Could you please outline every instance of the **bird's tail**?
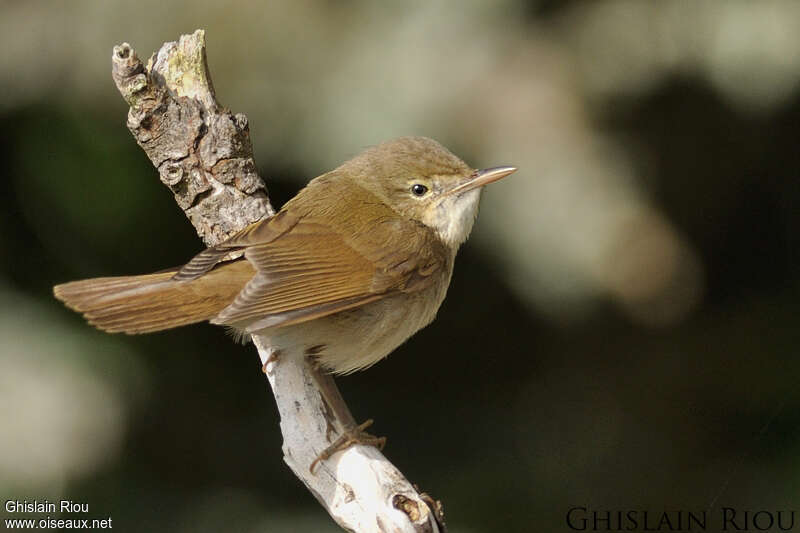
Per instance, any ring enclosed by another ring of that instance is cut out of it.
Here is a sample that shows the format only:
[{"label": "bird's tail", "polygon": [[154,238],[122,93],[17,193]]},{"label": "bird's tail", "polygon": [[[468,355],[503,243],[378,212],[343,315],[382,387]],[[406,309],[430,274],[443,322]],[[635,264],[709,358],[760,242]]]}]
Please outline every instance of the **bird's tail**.
[{"label": "bird's tail", "polygon": [[247,260],[240,260],[221,264],[201,277],[187,281],[177,281],[172,279],[177,270],[134,276],[96,278],[62,284],[54,287],[54,295],[70,308],[83,314],[90,324],[102,330],[113,333],[122,332],[130,334],[148,333],[203,321],[211,319],[232,302],[238,293],[255,272]]}]

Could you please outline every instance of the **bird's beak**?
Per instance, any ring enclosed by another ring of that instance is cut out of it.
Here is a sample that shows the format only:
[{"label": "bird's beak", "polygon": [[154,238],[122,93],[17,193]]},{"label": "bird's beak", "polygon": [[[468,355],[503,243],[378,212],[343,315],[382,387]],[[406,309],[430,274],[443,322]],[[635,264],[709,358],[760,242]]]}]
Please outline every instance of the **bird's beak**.
[{"label": "bird's beak", "polygon": [[445,194],[449,195],[455,194],[458,195],[470,190],[484,186],[488,184],[499,180],[515,172],[518,168],[509,166],[502,166],[479,170],[474,171],[470,177],[464,182],[458,185]]}]

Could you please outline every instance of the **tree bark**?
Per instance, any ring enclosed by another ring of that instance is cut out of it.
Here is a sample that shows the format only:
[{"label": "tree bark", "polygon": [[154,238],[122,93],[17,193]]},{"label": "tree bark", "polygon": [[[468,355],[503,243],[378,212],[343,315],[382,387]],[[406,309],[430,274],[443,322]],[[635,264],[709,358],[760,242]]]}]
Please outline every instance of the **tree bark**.
[{"label": "tree bark", "polygon": [[[213,246],[250,224],[274,214],[264,183],[256,171],[246,116],[221,108],[217,102],[206,62],[204,32],[199,29],[191,35],[184,35],[176,42],[167,42],[144,66],[128,43],[114,46],[112,58],[112,76],[121,94],[129,105],[128,127],[159,173],[162,182],[168,187],[206,245]],[[278,347],[270,346],[267,338],[253,336],[281,418],[284,460],[339,525],[347,530],[361,532],[439,532],[445,530],[441,504],[418,492],[377,448],[357,444],[337,453],[310,469],[316,458],[347,429],[354,427],[354,421],[331,376],[320,372],[306,358],[282,356]]]}]

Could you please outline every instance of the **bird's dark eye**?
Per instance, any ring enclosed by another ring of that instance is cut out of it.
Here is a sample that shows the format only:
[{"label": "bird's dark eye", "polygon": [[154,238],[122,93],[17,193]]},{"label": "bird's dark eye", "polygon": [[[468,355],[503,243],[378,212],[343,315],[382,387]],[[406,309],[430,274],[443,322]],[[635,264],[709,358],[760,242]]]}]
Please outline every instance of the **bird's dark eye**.
[{"label": "bird's dark eye", "polygon": [[412,193],[417,196],[422,196],[428,191],[427,187],[421,184],[414,184],[411,188]]}]

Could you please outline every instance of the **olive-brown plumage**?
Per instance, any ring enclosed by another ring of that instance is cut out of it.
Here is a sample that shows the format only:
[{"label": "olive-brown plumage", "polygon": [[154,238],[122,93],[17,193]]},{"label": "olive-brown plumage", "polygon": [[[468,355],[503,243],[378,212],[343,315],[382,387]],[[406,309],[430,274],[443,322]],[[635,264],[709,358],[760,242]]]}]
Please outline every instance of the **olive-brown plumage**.
[{"label": "olive-brown plumage", "polygon": [[[90,279],[55,286],[55,295],[97,327],[109,332],[146,333],[206,320],[244,332],[270,336],[273,345],[306,354],[312,347],[319,362],[335,373],[347,373],[373,364],[433,319],[445,295],[458,246],[468,237],[477,209],[481,186],[515,171],[510,166],[476,172],[436,142],[426,138],[408,137],[384,143],[363,152],[333,171],[314,179],[274,216],[249,226],[219,245],[203,251],[179,270],[141,276]],[[229,252],[243,250],[243,258],[222,262]]]}]

